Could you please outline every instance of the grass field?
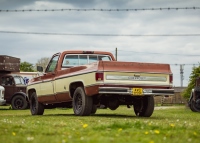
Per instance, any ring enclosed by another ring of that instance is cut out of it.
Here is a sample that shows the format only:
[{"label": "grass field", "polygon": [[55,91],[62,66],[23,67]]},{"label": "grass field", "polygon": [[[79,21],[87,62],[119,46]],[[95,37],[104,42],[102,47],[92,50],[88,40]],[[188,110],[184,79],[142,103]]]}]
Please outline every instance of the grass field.
[{"label": "grass field", "polygon": [[51,109],[45,110],[44,116],[31,116],[29,110],[10,110],[6,106],[0,107],[0,143],[21,143],[25,142],[36,143],[69,143],[73,142],[96,143],[157,143],[181,143],[186,142],[197,143],[200,139],[200,113],[195,113],[183,106],[170,106],[166,108],[162,107],[156,107],[153,115],[149,118],[136,117],[132,108],[127,108],[123,106],[114,111],[107,109],[99,109],[95,115],[84,117],[73,116],[73,109]]}]

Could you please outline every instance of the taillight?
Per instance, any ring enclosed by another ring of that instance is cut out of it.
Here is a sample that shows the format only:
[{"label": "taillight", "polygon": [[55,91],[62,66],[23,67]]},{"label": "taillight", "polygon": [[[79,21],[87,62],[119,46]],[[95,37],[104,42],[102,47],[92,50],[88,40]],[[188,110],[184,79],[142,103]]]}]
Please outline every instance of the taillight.
[{"label": "taillight", "polygon": [[103,72],[97,72],[95,75],[96,81],[100,81],[104,80],[104,76]]},{"label": "taillight", "polygon": [[169,78],[170,83],[173,83],[173,74],[171,74],[170,73]]}]

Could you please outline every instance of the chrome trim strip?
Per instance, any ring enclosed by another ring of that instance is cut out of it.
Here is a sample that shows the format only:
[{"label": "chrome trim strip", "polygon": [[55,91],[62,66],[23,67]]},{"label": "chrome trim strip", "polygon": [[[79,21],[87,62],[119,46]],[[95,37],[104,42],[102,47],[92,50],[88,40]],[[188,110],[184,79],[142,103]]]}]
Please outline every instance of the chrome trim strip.
[{"label": "chrome trim strip", "polygon": [[154,86],[165,87],[173,87],[173,85],[171,84],[168,85],[168,84],[163,85],[157,84],[158,85],[154,84],[143,84],[145,83],[141,84],[129,84],[125,83],[127,84],[121,83],[109,83],[105,82],[102,84],[99,85],[113,85],[122,86],[126,85],[124,86],[129,86],[138,87],[136,86],[140,87],[144,86],[147,87],[152,86],[150,87]]},{"label": "chrome trim strip", "polygon": [[163,77],[153,76],[127,76],[113,75],[106,75],[106,79],[109,80],[122,80],[137,81],[159,81],[166,82],[167,80],[167,78],[162,76]]}]

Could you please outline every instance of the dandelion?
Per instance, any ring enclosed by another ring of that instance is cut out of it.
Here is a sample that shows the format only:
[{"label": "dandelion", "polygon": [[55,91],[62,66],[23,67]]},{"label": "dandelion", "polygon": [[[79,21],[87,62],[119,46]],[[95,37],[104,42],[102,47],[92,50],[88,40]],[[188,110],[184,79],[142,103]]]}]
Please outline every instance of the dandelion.
[{"label": "dandelion", "polygon": [[193,133],[196,137],[197,133],[196,132]]},{"label": "dandelion", "polygon": [[34,140],[34,137],[27,137],[27,141],[31,141]]},{"label": "dandelion", "polygon": [[120,128],[119,127],[118,132],[121,132],[122,130],[122,128]]},{"label": "dandelion", "polygon": [[159,134],[161,132],[158,130],[154,130],[154,133]]},{"label": "dandelion", "polygon": [[70,139],[73,137],[70,135],[67,137]]},{"label": "dandelion", "polygon": [[88,124],[83,124],[83,128],[89,127],[88,126]]},{"label": "dandelion", "polygon": [[13,134],[11,135],[16,136],[16,133],[14,132],[11,133]]},{"label": "dandelion", "polygon": [[170,124],[171,127],[175,127],[175,124]]},{"label": "dandelion", "polygon": [[150,141],[149,143],[154,143],[154,141]]},{"label": "dandelion", "polygon": [[148,135],[150,133],[147,131],[146,130],[145,135]]}]

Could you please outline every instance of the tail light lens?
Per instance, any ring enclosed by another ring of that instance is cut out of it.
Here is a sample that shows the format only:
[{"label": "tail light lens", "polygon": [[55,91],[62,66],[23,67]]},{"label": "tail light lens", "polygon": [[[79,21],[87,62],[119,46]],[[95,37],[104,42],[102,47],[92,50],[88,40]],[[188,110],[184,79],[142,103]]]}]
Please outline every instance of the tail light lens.
[{"label": "tail light lens", "polygon": [[96,81],[100,81],[104,80],[104,76],[103,72],[97,72],[95,75]]},{"label": "tail light lens", "polygon": [[170,83],[173,83],[173,74],[171,74],[170,73],[169,78]]}]

